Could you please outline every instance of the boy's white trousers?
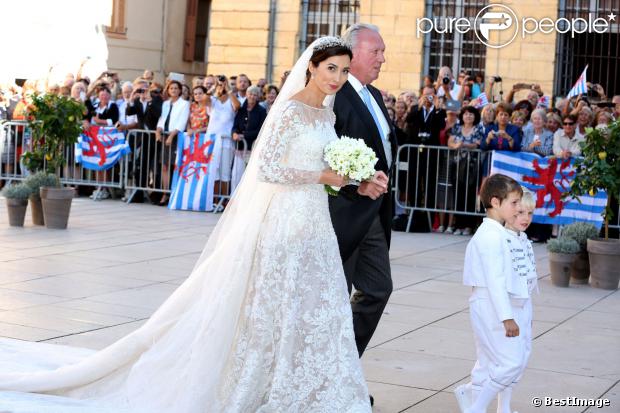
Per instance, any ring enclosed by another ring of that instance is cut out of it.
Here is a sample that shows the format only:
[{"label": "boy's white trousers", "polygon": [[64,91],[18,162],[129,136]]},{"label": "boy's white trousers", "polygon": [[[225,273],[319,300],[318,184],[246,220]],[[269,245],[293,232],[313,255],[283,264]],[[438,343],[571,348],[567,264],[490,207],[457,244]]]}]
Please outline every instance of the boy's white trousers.
[{"label": "boy's white trousers", "polygon": [[479,390],[488,381],[499,392],[519,381],[524,371],[531,352],[532,332],[532,307],[531,298],[511,300],[514,319],[519,327],[519,337],[506,337],[505,329],[502,321],[499,320],[493,307],[486,288],[474,287],[470,300],[470,318],[474,333],[477,357],[477,361],[471,373],[471,382],[472,390]]}]

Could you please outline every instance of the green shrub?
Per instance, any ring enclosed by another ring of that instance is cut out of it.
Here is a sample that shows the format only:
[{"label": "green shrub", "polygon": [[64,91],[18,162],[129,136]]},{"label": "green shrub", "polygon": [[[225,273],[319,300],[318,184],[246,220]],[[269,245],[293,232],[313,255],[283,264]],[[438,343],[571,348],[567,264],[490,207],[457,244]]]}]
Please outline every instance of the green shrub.
[{"label": "green shrub", "polygon": [[32,195],[39,198],[39,189],[42,187],[60,187],[60,181],[58,177],[54,174],[43,171],[40,171],[30,175],[24,180],[24,184],[28,186],[31,190]]},{"label": "green shrub", "polygon": [[10,199],[16,199],[27,200],[32,192],[30,188],[24,184],[20,183],[15,185],[8,185],[4,187],[1,193],[5,198]]},{"label": "green shrub", "polygon": [[583,222],[576,222],[566,226],[562,230],[562,237],[572,238],[579,243],[582,252],[587,251],[587,239],[598,238],[599,232],[595,225],[589,223]]},{"label": "green shrub", "polygon": [[549,252],[557,253],[570,254],[576,254],[580,252],[580,247],[578,242],[571,238],[565,237],[561,237],[549,240],[546,245]]}]

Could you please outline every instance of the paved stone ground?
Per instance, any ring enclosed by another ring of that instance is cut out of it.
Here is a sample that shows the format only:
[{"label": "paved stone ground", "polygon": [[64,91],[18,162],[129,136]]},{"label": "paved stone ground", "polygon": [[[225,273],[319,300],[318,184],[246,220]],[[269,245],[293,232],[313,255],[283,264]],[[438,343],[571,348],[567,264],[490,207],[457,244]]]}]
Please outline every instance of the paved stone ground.
[{"label": "paved stone ground", "polygon": [[[144,321],[188,275],[218,217],[212,214],[177,212],[149,205],[126,205],[116,201],[95,202],[82,198],[74,200],[69,230],[51,230],[32,226],[28,215],[26,228],[9,228],[4,200],[0,200],[0,336],[27,340],[51,342],[100,349],[140,326]],[[376,398],[375,412],[441,413],[458,411],[452,392],[455,385],[466,380],[475,356],[467,309],[468,289],[460,284],[464,252],[468,237],[432,234],[409,234],[395,233],[391,257],[395,290],[370,347],[362,359],[371,392]],[[567,289],[553,287],[549,281],[547,255],[543,246],[535,247],[539,268],[541,294],[535,297],[533,354],[524,378],[515,391],[513,408],[521,412],[583,412],[583,407],[533,408],[531,397],[578,397],[611,399],[611,407],[604,409],[590,408],[588,412],[620,412],[620,293],[594,289],[588,286],[572,286]]]}]

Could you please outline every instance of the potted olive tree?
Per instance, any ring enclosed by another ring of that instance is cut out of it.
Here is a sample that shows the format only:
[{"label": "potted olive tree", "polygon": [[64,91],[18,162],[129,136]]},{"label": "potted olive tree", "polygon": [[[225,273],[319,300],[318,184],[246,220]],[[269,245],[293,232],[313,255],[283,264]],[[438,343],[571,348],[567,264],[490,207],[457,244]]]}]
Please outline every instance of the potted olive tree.
[{"label": "potted olive tree", "polygon": [[31,190],[31,194],[29,198],[33,225],[45,225],[42,207],[42,203],[40,195],[40,188],[45,187],[60,187],[60,180],[55,174],[44,171],[40,171],[30,175],[24,180],[24,184],[28,186]]},{"label": "potted olive tree", "polygon": [[587,284],[589,279],[590,273],[589,259],[587,251],[587,240],[596,238],[599,234],[599,231],[595,225],[585,222],[576,222],[566,226],[562,230],[562,236],[565,237],[574,239],[580,245],[580,251],[576,256],[571,267],[571,282],[577,284]]},{"label": "potted olive tree", "polygon": [[30,188],[22,183],[15,185],[8,185],[4,188],[2,190],[1,194],[6,198],[6,202],[9,219],[9,226],[23,227],[25,215],[28,203],[28,198],[31,193]]},{"label": "potted olive tree", "polygon": [[607,201],[603,214],[604,220],[604,238],[587,239],[587,250],[589,254],[590,272],[590,282],[593,287],[607,289],[617,289],[620,281],[620,239],[609,239],[609,221],[613,218],[612,199],[617,199],[620,192],[620,121],[616,120],[608,128],[596,129],[588,128],[585,140],[580,144],[582,149],[582,158],[577,158],[575,163],[576,169],[576,175],[568,194],[578,197],[587,193],[593,196],[600,190],[606,191]]},{"label": "potted olive tree", "polygon": [[[32,103],[28,113],[29,125],[32,131],[32,148],[23,154],[23,161],[27,169],[31,172],[44,171],[58,176],[66,162],[64,154],[66,148],[76,143],[79,135],[82,131],[81,120],[84,110],[84,105],[70,98],[53,94],[33,95]],[[74,188],[65,187],[41,186],[39,192],[41,199],[45,225],[49,228],[63,229],[67,227],[72,199],[75,193]]]},{"label": "potted olive tree", "polygon": [[574,239],[565,237],[560,237],[558,238],[549,240],[546,245],[549,253],[549,261],[552,284],[561,287],[568,287],[571,274],[571,268],[574,260],[580,249],[579,244]]}]

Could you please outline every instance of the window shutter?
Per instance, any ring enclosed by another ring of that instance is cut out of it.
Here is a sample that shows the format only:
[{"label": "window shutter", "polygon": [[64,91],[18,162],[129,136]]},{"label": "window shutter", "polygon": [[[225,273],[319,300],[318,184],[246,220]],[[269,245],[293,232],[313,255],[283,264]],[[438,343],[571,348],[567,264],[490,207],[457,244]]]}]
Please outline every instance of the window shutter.
[{"label": "window shutter", "polygon": [[187,8],[185,28],[185,32],[183,50],[183,61],[189,61],[194,61],[195,44],[196,28],[197,20],[198,4],[198,0],[188,0],[187,4]]}]

